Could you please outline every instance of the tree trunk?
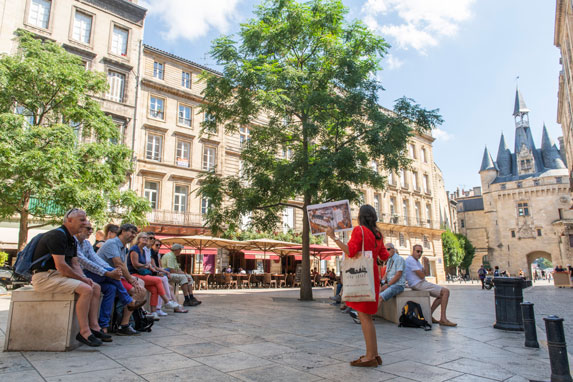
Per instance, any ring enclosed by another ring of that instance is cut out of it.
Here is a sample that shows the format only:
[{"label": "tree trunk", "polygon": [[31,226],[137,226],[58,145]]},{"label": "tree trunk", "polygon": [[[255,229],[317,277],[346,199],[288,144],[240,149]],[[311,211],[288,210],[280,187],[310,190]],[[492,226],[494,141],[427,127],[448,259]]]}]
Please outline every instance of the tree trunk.
[{"label": "tree trunk", "polygon": [[24,248],[27,243],[28,235],[28,227],[29,215],[27,207],[28,202],[27,200],[25,206],[20,213],[19,229],[18,246],[18,252]]},{"label": "tree trunk", "polygon": [[303,248],[302,257],[301,284],[300,293],[300,300],[305,301],[309,301],[313,300],[310,272],[310,252],[309,248],[310,242],[310,228],[308,219],[308,215],[306,207],[310,202],[310,198],[305,194],[303,210],[303,220],[302,243],[302,250]]}]

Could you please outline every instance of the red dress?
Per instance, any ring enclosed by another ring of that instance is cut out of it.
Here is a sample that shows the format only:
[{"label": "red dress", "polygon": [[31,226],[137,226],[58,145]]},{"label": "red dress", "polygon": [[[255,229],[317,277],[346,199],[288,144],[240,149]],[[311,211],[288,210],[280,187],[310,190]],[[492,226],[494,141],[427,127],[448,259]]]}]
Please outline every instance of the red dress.
[{"label": "red dress", "polygon": [[[362,227],[364,232],[364,251],[372,251],[374,261],[373,263],[374,279],[376,295],[376,302],[346,302],[346,305],[357,311],[369,314],[373,314],[377,312],[379,299],[380,283],[379,268],[375,259],[379,258],[384,261],[389,258],[389,254],[386,249],[384,244],[383,237],[379,240],[376,240],[374,235],[367,227]],[[354,257],[358,252],[362,251],[362,231],[359,225],[353,229],[349,242],[347,243],[350,257]]]}]

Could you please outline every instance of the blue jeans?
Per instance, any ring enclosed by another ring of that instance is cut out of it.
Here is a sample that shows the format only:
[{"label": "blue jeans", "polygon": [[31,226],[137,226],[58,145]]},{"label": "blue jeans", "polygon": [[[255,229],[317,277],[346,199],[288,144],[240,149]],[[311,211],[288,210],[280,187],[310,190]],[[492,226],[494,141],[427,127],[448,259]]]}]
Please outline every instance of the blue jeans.
[{"label": "blue jeans", "polygon": [[385,301],[387,301],[400,293],[404,292],[404,286],[393,284],[394,285],[389,285],[389,287],[380,293],[380,297]]},{"label": "blue jeans", "polygon": [[[100,309],[98,322],[101,328],[108,328],[110,323],[113,306],[116,294],[122,305],[126,305],[133,301],[131,297],[123,286],[120,281],[104,276],[98,275],[84,269],[84,274],[93,281],[99,284],[101,288],[101,292],[103,296]],[[108,271],[112,271],[114,268],[107,268]]]},{"label": "blue jeans", "polygon": [[336,294],[337,296],[340,295],[341,291],[343,286],[341,282],[338,282],[336,290]]}]

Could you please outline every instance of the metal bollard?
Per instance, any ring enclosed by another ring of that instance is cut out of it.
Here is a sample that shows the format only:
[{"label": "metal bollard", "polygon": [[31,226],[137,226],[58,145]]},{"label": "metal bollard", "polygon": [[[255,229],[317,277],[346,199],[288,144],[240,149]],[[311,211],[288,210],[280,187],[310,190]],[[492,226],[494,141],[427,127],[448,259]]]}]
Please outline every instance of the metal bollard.
[{"label": "metal bollard", "polygon": [[535,322],[534,309],[534,304],[530,302],[521,302],[521,308],[522,314],[525,333],[525,347],[539,348],[539,344],[537,339],[537,335]]},{"label": "metal bollard", "polygon": [[551,372],[551,382],[573,382],[570,372],[569,364],[563,325],[563,319],[553,315],[544,318],[546,330],[548,349],[550,358]]}]

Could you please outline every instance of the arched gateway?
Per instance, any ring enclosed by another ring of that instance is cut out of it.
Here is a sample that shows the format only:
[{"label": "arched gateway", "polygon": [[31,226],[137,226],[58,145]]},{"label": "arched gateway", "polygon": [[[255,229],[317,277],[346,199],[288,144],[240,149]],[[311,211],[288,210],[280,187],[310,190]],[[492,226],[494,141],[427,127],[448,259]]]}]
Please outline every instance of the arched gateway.
[{"label": "arched gateway", "polygon": [[532,251],[526,255],[527,261],[527,269],[526,273],[529,279],[533,281],[533,276],[531,272],[531,266],[533,262],[537,259],[542,258],[544,258],[552,262],[553,262],[551,254],[547,252],[543,251]]}]

